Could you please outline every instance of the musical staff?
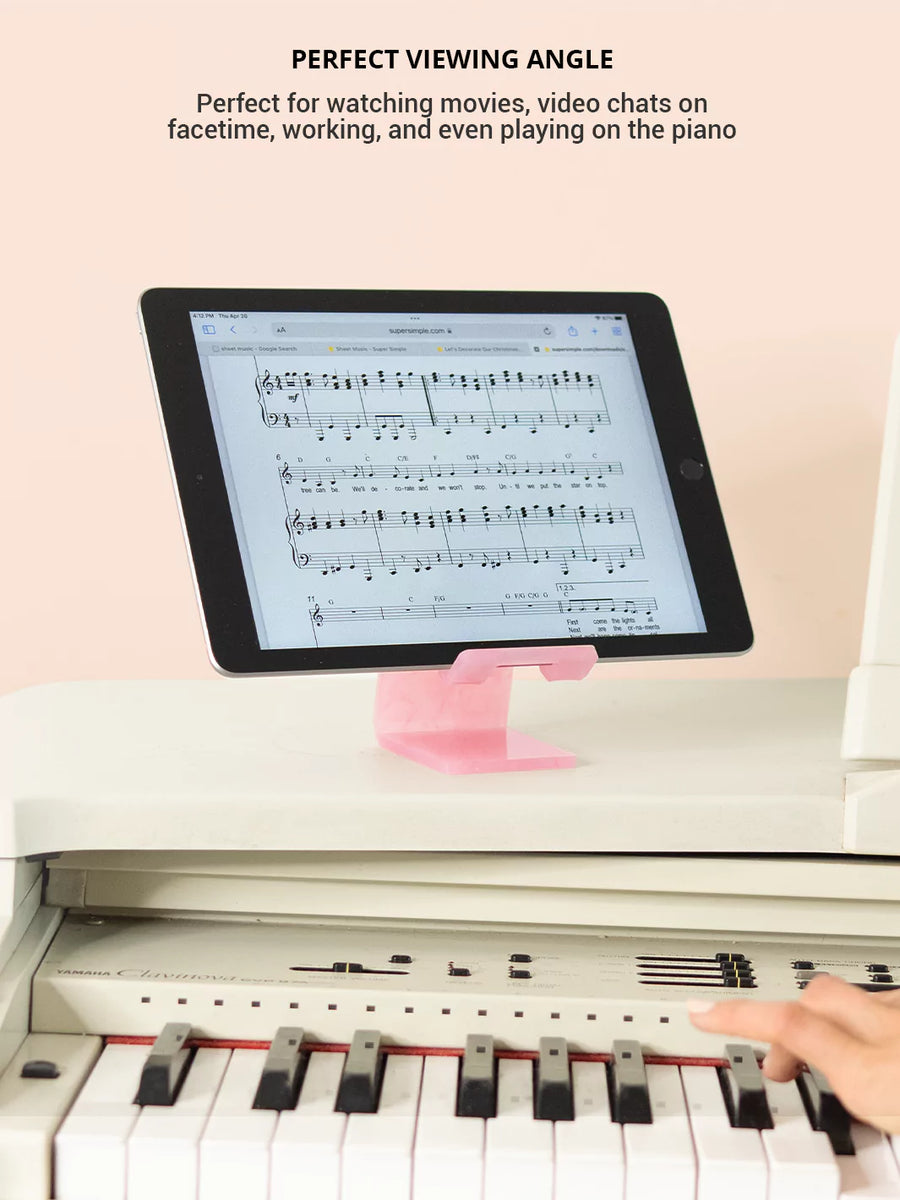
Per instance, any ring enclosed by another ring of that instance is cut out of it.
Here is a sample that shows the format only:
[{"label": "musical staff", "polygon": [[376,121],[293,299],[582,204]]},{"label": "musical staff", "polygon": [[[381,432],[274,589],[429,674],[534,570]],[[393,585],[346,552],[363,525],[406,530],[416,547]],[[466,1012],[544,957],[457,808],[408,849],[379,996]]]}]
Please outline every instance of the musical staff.
[{"label": "musical staff", "polygon": [[463,529],[471,526],[480,527],[511,522],[518,525],[575,525],[581,527],[599,524],[634,523],[634,513],[630,507],[595,506],[588,509],[585,505],[568,506],[564,503],[558,505],[506,506],[492,509],[485,505],[479,509],[407,510],[388,512],[381,509],[351,513],[344,512],[304,513],[297,509],[286,518],[289,529],[300,536],[313,532],[340,529],[383,529],[440,530]]},{"label": "musical staff", "polygon": [[649,617],[658,610],[655,597],[631,598],[585,598],[569,600],[522,601],[464,604],[460,603],[442,603],[399,606],[373,606],[353,608],[316,605],[308,611],[311,622],[319,629],[326,623],[338,622],[453,619],[516,616],[540,614],[584,615],[594,613],[629,615],[641,613]]},{"label": "musical staff", "polygon": [[[255,385],[263,422],[268,428],[309,429],[320,442],[333,432],[348,441],[365,429],[377,440],[398,440],[404,435],[415,441],[420,429],[436,429],[447,435],[464,428],[487,433],[519,429],[536,435],[543,427],[568,429],[576,427],[590,434],[611,422],[598,375],[566,370],[542,373],[503,370],[478,374],[393,372],[317,373],[306,371],[260,372],[258,364]],[[590,396],[590,407],[560,406],[561,401],[576,395]],[[359,408],[336,407],[337,396],[352,397]],[[508,405],[515,395],[515,407]],[[500,408],[494,402],[505,401]]]},{"label": "musical staff", "polygon": [[429,481],[452,478],[497,477],[536,477],[551,476],[580,478],[586,481],[607,476],[622,476],[622,462],[511,462],[484,463],[377,464],[316,465],[282,462],[277,466],[283,485],[335,486],[340,480],[363,480],[386,479],[424,484]]},{"label": "musical staff", "polygon": [[292,544],[294,562],[299,569],[315,569],[325,576],[338,574],[344,571],[357,572],[370,583],[379,567],[394,576],[401,570],[409,570],[416,574],[443,567],[462,568],[468,566],[495,569],[510,565],[558,565],[563,575],[568,575],[573,564],[583,562],[601,565],[611,574],[644,557],[641,545],[629,545],[568,547],[553,546],[511,547],[489,547],[468,549],[424,550],[420,553],[410,552],[399,553],[379,550],[373,554],[357,553],[305,553]]}]

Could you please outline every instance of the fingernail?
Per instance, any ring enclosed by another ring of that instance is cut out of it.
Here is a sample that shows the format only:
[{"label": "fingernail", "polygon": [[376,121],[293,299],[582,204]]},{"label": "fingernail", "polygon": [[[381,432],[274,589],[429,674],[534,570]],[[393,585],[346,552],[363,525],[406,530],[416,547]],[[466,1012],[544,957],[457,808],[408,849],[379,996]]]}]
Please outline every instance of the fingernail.
[{"label": "fingernail", "polygon": [[686,1003],[687,1011],[693,1015],[700,1015],[710,1012],[716,1005],[712,1002],[697,999],[695,1000],[688,1000]]}]

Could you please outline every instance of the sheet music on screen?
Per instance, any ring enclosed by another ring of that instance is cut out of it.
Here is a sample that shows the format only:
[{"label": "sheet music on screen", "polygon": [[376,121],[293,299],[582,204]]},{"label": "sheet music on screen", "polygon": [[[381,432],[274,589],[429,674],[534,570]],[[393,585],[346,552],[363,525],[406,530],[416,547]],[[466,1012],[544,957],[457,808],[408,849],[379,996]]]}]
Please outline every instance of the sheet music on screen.
[{"label": "sheet music on screen", "polygon": [[623,314],[192,313],[190,314],[261,649],[684,633],[706,629],[671,496],[627,321]]}]

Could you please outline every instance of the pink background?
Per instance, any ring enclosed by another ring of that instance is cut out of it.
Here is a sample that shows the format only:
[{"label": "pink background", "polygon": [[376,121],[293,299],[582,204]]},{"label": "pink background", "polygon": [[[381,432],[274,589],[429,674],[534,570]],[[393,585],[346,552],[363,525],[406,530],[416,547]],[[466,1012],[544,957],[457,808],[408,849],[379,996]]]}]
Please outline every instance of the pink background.
[{"label": "pink background", "polygon": [[[650,290],[662,295],[672,311],[758,637],[754,650],[743,659],[600,668],[604,675],[844,675],[856,661],[889,362],[900,319],[897,225],[898,3],[878,3],[592,0],[353,4],[50,3],[32,1],[1,9],[8,47],[4,270],[3,569],[0,690],[69,678],[190,677],[210,675],[135,316],[137,294],[151,285],[229,285]],[[383,91],[419,95],[559,92],[708,97],[710,120],[737,124],[737,140],[715,143],[520,144],[176,143],[167,139],[168,118],[191,119],[195,93]],[[467,47],[612,47],[616,66],[612,72],[295,72],[289,67],[294,46]]]}]

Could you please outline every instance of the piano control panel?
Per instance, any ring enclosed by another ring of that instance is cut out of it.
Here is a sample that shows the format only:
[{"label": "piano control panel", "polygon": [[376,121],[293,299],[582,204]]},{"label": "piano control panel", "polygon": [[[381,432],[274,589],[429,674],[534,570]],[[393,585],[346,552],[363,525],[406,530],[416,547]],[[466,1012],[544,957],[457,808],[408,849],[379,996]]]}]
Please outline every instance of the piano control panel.
[{"label": "piano control panel", "polygon": [[829,972],[872,991],[900,987],[900,939],[841,945],[822,941],[726,940],[631,933],[622,936],[401,926],[390,929],[292,923],[93,916],[80,913],[65,918],[33,980],[32,1029],[37,1032],[154,1036],[169,1022],[187,1023],[198,1038],[268,1040],[282,1027],[303,1026],[308,1039],[321,1043],[350,1043],[356,1030],[377,1027],[386,1045],[461,1047],[470,1033],[489,1033],[502,1049],[534,1050],[543,1036],[564,1036],[573,1052],[605,1052],[616,1039],[637,1040],[648,1054],[676,1056],[721,1054],[687,1019],[684,1001],[691,997],[730,999],[745,992],[760,999],[794,999],[818,972]]}]

